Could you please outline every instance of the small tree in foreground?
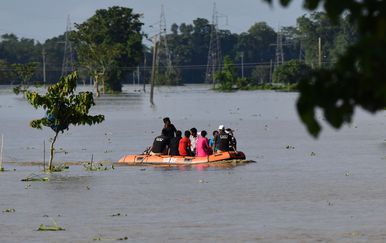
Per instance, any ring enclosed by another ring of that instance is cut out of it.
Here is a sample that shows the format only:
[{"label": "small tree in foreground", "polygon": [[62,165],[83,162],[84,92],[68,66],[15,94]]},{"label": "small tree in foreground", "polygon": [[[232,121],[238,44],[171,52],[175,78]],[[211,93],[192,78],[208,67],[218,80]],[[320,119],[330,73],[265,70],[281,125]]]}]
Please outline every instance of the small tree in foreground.
[{"label": "small tree in foreground", "polygon": [[65,77],[62,77],[60,81],[52,86],[48,87],[46,95],[41,95],[35,92],[26,91],[26,97],[29,103],[36,109],[42,107],[46,112],[46,117],[39,119],[33,120],[30,122],[30,126],[38,129],[42,129],[42,126],[47,126],[51,127],[55,134],[52,140],[50,148],[50,159],[48,167],[48,170],[52,171],[52,163],[54,155],[54,145],[58,136],[59,132],[62,132],[67,129],[68,130],[69,125],[91,125],[101,123],[104,119],[104,115],[98,115],[92,116],[88,114],[91,106],[95,105],[92,92],[80,92],[75,95],[76,84],[78,77],[76,72],[74,72]]}]

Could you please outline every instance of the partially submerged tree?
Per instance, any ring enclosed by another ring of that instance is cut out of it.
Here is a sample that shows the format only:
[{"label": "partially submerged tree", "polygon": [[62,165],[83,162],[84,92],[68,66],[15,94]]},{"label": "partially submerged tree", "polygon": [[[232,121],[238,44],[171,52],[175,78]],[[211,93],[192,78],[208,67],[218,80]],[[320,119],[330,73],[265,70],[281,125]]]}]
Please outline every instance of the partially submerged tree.
[{"label": "partially submerged tree", "polygon": [[93,116],[89,115],[89,111],[92,106],[95,105],[92,92],[81,92],[75,94],[76,84],[78,77],[76,72],[74,72],[65,77],[62,77],[60,81],[52,86],[48,87],[46,95],[41,95],[36,92],[30,92],[28,91],[25,93],[28,101],[34,108],[42,107],[46,112],[46,117],[39,119],[33,120],[30,122],[30,126],[38,129],[42,129],[42,126],[47,126],[51,127],[55,134],[52,140],[50,148],[50,159],[48,168],[51,172],[52,168],[52,163],[54,155],[54,145],[57,139],[59,133],[69,128],[69,125],[91,125],[101,123],[104,119],[104,115],[97,115]]},{"label": "partially submerged tree", "polygon": [[79,47],[78,51],[79,59],[80,64],[86,68],[90,75],[93,79],[94,83],[94,87],[96,94],[96,96],[100,96],[99,84],[101,83],[102,87],[102,94],[105,94],[106,88],[106,80],[108,77],[108,73],[112,68],[114,64],[115,60],[119,53],[117,47],[111,46],[104,44],[97,45],[97,44],[89,42],[81,42],[78,47]]},{"label": "partially submerged tree", "polygon": [[30,63],[22,64],[13,64],[12,66],[16,75],[20,80],[20,85],[13,89],[16,94],[18,94],[21,92],[25,92],[28,89],[29,83],[32,77],[36,71],[38,64],[37,62],[28,62]]},{"label": "partially submerged tree", "polygon": [[106,9],[97,10],[94,16],[90,18],[82,24],[76,24],[77,30],[73,33],[73,37],[78,56],[82,64],[88,66],[91,75],[99,78],[103,78],[102,82],[106,82],[106,89],[113,91],[121,91],[121,83],[130,70],[128,67],[136,67],[140,62],[143,56],[143,49],[141,28],[143,24],[140,20],[141,15],[134,13],[132,9],[123,7],[116,6]]},{"label": "partially submerged tree", "polygon": [[289,84],[293,84],[297,83],[302,79],[306,77],[310,74],[312,70],[309,66],[302,62],[297,60],[291,60],[289,61],[284,63],[276,68],[273,73],[272,82],[276,83]]},{"label": "partially submerged tree", "polygon": [[[355,107],[359,106],[370,112],[382,111],[386,105],[386,30],[385,26],[386,20],[386,0],[365,0],[361,1],[353,0],[340,1],[326,0],[304,0],[304,7],[310,10],[317,10],[322,3],[328,16],[333,22],[337,23],[342,15],[346,15],[351,25],[357,30],[356,41],[348,45],[346,50],[337,58],[337,62],[330,69],[320,69],[316,71],[308,78],[301,81],[298,87],[300,92],[300,96],[297,103],[298,112],[302,121],[307,126],[308,130],[313,136],[317,136],[320,132],[321,126],[316,119],[315,109],[319,108],[322,109],[327,122],[336,128],[340,128],[342,124],[351,122]],[[292,0],[279,0],[283,6],[287,6]],[[266,0],[268,2],[272,4],[273,0]]]},{"label": "partially submerged tree", "polygon": [[9,63],[6,60],[0,59],[0,84],[5,84],[10,83],[13,78],[13,74],[10,67]]},{"label": "partially submerged tree", "polygon": [[222,70],[215,73],[215,81],[217,85],[213,88],[223,91],[231,91],[236,81],[236,69],[232,60],[229,56],[225,56],[224,58]]}]

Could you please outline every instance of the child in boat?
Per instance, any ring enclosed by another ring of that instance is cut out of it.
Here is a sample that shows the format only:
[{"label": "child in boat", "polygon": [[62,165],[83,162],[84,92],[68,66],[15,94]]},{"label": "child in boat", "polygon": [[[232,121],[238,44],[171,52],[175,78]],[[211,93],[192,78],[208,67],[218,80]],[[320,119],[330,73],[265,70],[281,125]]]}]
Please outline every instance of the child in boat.
[{"label": "child in boat", "polygon": [[189,138],[191,134],[188,130],[184,132],[184,136],[179,142],[179,146],[178,151],[179,149],[179,154],[182,156],[191,156],[192,154],[190,149],[191,147],[191,143]]},{"label": "child in boat", "polygon": [[214,130],[212,134],[213,136],[213,137],[209,139],[209,145],[212,149],[213,152],[216,152],[217,151],[217,147],[216,138],[219,132],[216,129],[215,132]]},{"label": "child in boat", "polygon": [[197,129],[193,127],[193,128],[190,129],[190,132],[191,134],[189,138],[190,138],[191,148],[191,150],[193,154],[193,157],[196,153],[196,145],[198,137],[197,130]]},{"label": "child in boat", "polygon": [[212,150],[210,146],[209,147],[209,142],[207,138],[206,137],[207,133],[204,129],[203,131],[201,131],[200,135],[197,140],[196,149],[196,156],[203,157],[208,156],[212,154]]}]

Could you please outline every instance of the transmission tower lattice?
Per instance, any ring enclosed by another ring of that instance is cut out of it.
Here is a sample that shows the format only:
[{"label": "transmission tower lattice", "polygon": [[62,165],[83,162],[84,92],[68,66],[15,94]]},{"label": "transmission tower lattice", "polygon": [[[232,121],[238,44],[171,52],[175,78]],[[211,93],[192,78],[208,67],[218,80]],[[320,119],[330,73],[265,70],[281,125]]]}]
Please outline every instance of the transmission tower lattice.
[{"label": "transmission tower lattice", "polygon": [[277,34],[276,52],[276,67],[284,63],[284,58],[283,41],[283,33],[281,28],[279,27]]},{"label": "transmission tower lattice", "polygon": [[161,8],[160,23],[159,21],[160,27],[160,31],[158,35],[158,45],[156,59],[156,75],[158,83],[160,80],[159,81],[160,74],[164,74],[164,77],[170,77],[170,74],[174,73],[173,72],[173,68],[172,64],[171,57],[167,41],[167,32],[166,19],[165,14],[164,7],[162,4]]},{"label": "transmission tower lattice", "polygon": [[215,80],[214,76],[215,72],[221,70],[222,57],[221,56],[221,50],[219,37],[218,30],[218,13],[216,9],[216,3],[215,4],[214,2],[211,28],[210,39],[207,67],[206,72],[205,78],[205,82],[209,83],[213,83],[213,86],[215,86]]},{"label": "transmission tower lattice", "polygon": [[70,16],[68,16],[67,21],[64,44],[64,50],[62,66],[62,71],[61,75],[64,76],[69,73],[75,70],[74,61],[74,57],[73,50],[71,42],[69,38],[69,36],[72,30],[72,23],[70,19]]}]

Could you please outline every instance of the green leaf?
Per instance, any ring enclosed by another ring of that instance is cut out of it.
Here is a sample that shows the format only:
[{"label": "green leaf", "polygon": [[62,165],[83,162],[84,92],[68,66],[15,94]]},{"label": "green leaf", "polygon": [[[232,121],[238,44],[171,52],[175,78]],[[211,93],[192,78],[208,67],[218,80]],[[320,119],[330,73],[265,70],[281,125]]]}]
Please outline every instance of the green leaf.
[{"label": "green leaf", "polygon": [[305,8],[311,10],[315,10],[317,9],[319,4],[321,0],[305,0],[304,5]]},{"label": "green leaf", "polygon": [[292,0],[280,0],[280,2],[282,6],[287,7],[291,1]]}]

